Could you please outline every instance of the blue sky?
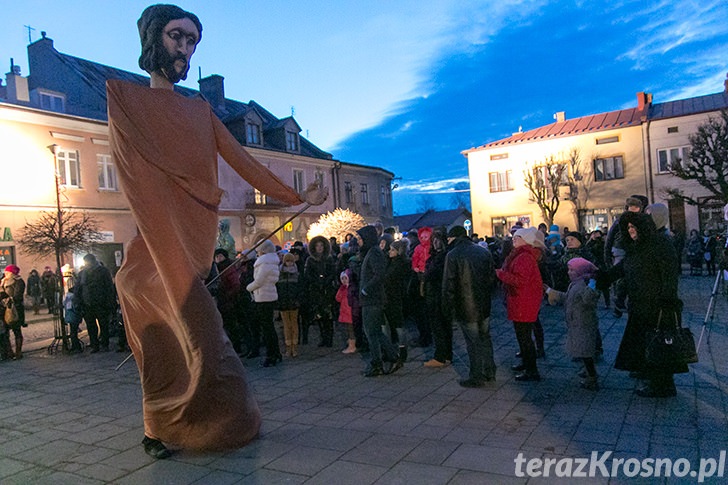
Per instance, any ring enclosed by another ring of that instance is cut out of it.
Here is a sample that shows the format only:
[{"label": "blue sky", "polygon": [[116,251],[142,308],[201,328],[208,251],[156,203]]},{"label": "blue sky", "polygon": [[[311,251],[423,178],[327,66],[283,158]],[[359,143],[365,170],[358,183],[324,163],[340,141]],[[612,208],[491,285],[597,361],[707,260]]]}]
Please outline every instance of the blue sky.
[{"label": "blue sky", "polygon": [[[197,13],[205,28],[186,85],[196,87],[198,67],[204,76],[217,73],[225,77],[226,96],[243,101],[255,100],[281,118],[294,112],[305,137],[343,161],[381,166],[397,174],[399,187],[394,191],[395,212],[409,214],[427,197],[444,209],[450,204],[454,185],[467,180],[467,164],[460,151],[525,130],[553,122],[553,113],[564,110],[569,118],[636,105],[636,91],[652,92],[655,103],[721,91],[728,69],[728,2],[722,1],[482,1],[287,1],[178,1],[179,6]],[[0,61],[9,66],[11,56],[27,75],[28,24],[34,41],[44,29],[59,51],[136,72],[139,51],[135,20],[150,1],[48,1],[28,0],[2,5],[4,27],[0,32]]]}]

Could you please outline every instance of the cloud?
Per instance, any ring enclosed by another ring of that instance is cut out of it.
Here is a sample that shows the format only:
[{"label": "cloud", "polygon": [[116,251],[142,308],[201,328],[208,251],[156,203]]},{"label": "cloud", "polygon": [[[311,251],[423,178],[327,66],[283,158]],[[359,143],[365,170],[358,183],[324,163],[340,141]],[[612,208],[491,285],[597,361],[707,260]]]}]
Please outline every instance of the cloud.
[{"label": "cloud", "polygon": [[469,187],[469,177],[465,176],[459,176],[457,177],[442,179],[426,179],[409,182],[400,183],[397,190],[399,191],[411,193],[434,194],[456,193],[465,191],[465,189],[456,190],[455,187],[458,184],[467,184]]},{"label": "cloud", "polygon": [[[707,3],[690,1],[676,2],[665,1],[637,12],[628,18],[622,17],[617,21],[629,24],[640,24],[636,29],[635,43],[625,52],[617,56],[617,60],[628,60],[633,62],[633,68],[640,70],[645,68],[665,54],[683,47],[700,43],[728,33],[727,11],[724,0],[718,0]],[[690,63],[700,64],[703,60],[698,56],[691,58]]]}]

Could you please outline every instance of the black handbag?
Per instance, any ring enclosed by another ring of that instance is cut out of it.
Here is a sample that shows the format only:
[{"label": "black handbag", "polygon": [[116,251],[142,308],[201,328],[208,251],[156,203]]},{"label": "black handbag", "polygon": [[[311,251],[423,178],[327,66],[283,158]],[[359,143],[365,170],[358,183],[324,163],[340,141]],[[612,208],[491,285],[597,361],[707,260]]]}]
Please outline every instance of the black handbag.
[{"label": "black handbag", "polygon": [[648,333],[645,358],[648,366],[665,369],[672,369],[690,363],[696,363],[698,359],[693,335],[689,328],[680,327],[678,313],[670,312],[671,318],[662,319],[664,311],[660,310],[656,328]]}]

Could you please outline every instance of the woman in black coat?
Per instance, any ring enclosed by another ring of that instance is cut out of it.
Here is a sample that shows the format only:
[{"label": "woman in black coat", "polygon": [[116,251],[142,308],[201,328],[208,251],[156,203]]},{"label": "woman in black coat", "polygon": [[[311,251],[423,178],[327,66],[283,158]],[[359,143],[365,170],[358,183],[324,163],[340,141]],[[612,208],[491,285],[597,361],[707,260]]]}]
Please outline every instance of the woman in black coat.
[{"label": "woman in black coat", "polygon": [[677,257],[674,247],[667,238],[658,235],[652,218],[646,214],[627,212],[620,217],[619,223],[626,253],[624,259],[609,271],[611,280],[623,276],[626,283],[629,303],[627,324],[614,365],[617,369],[629,371],[634,375],[645,379],[645,383],[637,387],[635,391],[638,395],[646,397],[669,397],[677,395],[672,374],[688,371],[684,364],[671,369],[650,367],[646,362],[645,355],[649,332],[656,327],[662,310],[662,319],[669,321],[674,314],[681,311],[682,303],[678,298],[678,284]]}]

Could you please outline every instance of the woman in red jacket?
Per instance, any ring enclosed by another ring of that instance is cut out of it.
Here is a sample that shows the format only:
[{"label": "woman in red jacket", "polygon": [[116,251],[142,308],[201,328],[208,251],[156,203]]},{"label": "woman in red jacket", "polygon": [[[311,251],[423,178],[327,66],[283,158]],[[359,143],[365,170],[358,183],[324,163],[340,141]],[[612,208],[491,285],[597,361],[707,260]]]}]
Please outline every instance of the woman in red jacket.
[{"label": "woman in red jacket", "polygon": [[543,286],[538,264],[545,248],[543,241],[539,236],[543,237],[536,228],[531,227],[517,230],[513,237],[513,249],[503,264],[503,268],[496,271],[497,277],[502,281],[506,294],[506,301],[508,318],[514,322],[514,326],[522,357],[522,364],[513,366],[513,370],[521,372],[514,377],[519,381],[539,381],[540,377],[536,363],[536,351],[531,336],[534,323],[537,319],[543,296]]}]

